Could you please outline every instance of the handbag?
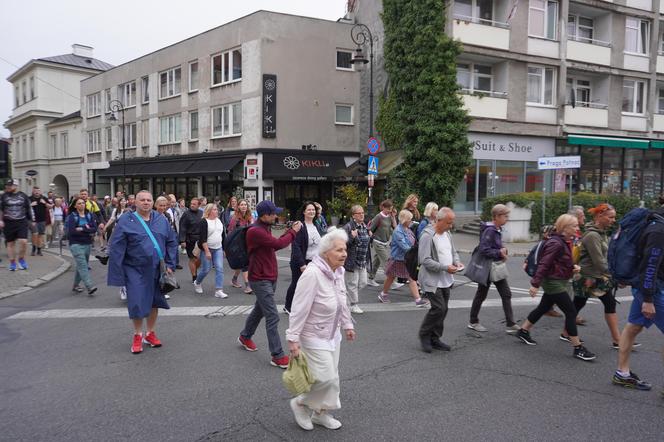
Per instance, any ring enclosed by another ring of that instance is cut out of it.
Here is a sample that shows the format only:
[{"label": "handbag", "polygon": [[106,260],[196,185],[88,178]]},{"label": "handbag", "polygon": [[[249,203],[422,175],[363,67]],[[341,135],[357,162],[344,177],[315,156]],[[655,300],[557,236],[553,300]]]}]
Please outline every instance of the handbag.
[{"label": "handbag", "polygon": [[139,220],[152,242],[160,260],[160,271],[159,286],[162,294],[166,294],[176,289],[180,288],[175,276],[174,273],[169,273],[167,269],[162,251],[153,234],[143,219],[137,212],[133,212],[134,216]]},{"label": "handbag", "polygon": [[472,253],[470,261],[466,267],[464,274],[470,280],[479,284],[486,285],[489,279],[491,268],[491,259],[481,254],[479,245],[475,247]]},{"label": "handbag", "polygon": [[506,263],[503,259],[502,261],[492,261],[491,266],[489,278],[491,282],[495,282],[503,280],[508,278],[509,274]]},{"label": "handbag", "polygon": [[289,392],[296,396],[310,391],[312,385],[315,381],[314,376],[309,372],[307,361],[304,353],[300,350],[298,357],[291,357],[287,368],[282,377],[283,384]]}]

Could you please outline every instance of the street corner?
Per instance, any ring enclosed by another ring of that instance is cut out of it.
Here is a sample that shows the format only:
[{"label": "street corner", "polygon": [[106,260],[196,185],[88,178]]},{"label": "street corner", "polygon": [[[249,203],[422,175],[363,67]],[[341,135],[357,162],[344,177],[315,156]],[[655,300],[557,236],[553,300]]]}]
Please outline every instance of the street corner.
[{"label": "street corner", "polygon": [[46,253],[42,256],[30,257],[26,259],[28,266],[27,270],[21,270],[9,271],[9,259],[4,255],[0,264],[0,279],[2,282],[0,289],[0,299],[6,298],[30,291],[32,289],[47,283],[53,280],[68,270],[71,266],[70,262],[66,259],[53,253]]}]

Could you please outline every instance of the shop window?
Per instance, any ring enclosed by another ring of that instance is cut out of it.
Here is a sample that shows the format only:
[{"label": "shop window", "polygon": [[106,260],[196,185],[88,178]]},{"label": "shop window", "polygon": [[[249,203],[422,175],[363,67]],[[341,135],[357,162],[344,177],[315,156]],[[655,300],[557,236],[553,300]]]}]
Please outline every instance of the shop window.
[{"label": "shop window", "polygon": [[581,162],[582,166],[579,173],[579,190],[584,192],[599,193],[600,191],[600,178],[601,156],[601,148],[597,147],[588,147],[582,146],[580,149]]},{"label": "shop window", "polygon": [[621,181],[622,177],[623,149],[617,148],[605,148],[602,157],[602,194],[617,194],[621,193],[622,185]]},{"label": "shop window", "polygon": [[644,152],[642,171],[643,169],[643,176],[642,180],[643,184],[643,197],[654,197],[659,196],[662,192],[662,176],[661,171],[663,150],[657,149],[649,149]]}]

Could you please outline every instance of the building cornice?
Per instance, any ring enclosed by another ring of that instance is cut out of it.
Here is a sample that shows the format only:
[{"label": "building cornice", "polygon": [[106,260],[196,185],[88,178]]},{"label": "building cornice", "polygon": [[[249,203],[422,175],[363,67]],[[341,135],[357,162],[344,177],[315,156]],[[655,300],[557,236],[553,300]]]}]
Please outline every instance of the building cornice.
[{"label": "building cornice", "polygon": [[86,68],[70,65],[58,63],[35,59],[32,59],[8,77],[7,78],[7,82],[13,83],[14,80],[23,75],[33,68],[39,66],[61,70],[64,70],[92,75],[94,75],[104,71],[98,69]]},{"label": "building cornice", "polygon": [[15,125],[24,121],[31,118],[37,118],[41,117],[54,119],[62,116],[62,113],[45,111],[35,110],[31,110],[9,119],[4,123],[4,127],[11,131],[11,126]]}]

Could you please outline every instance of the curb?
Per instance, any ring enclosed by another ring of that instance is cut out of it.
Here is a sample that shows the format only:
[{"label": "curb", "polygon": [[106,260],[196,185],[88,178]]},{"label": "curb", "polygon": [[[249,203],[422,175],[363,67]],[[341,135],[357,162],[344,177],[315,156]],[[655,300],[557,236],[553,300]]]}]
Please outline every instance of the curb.
[{"label": "curb", "polygon": [[56,270],[27,283],[25,286],[17,288],[4,292],[0,292],[0,299],[4,299],[13,296],[26,292],[51,281],[67,271],[71,266],[70,262],[55,254],[50,255],[59,260],[62,264]]}]

